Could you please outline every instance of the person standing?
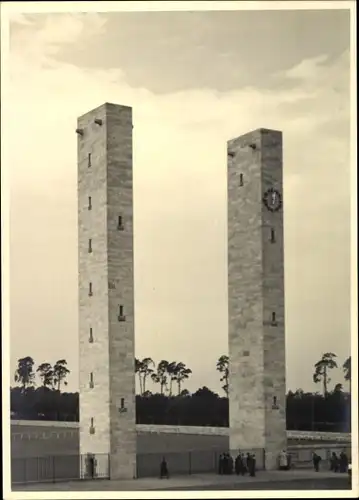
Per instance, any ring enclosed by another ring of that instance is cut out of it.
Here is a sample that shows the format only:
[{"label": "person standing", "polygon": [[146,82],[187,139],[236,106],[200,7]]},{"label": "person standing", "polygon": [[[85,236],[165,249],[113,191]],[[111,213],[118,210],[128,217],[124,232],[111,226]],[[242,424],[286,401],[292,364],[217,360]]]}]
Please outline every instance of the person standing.
[{"label": "person standing", "polygon": [[319,467],[321,459],[321,455],[320,457],[316,452],[313,452],[313,460],[314,470],[317,472],[319,472]]},{"label": "person standing", "polygon": [[237,475],[241,474],[242,475],[246,474],[245,473],[245,466],[243,458],[243,454],[240,452],[239,452],[236,458],[235,463],[235,470]]},{"label": "person standing", "polygon": [[329,461],[330,465],[330,471],[334,471],[334,464],[335,452],[333,452],[330,457]]},{"label": "person standing", "polygon": [[247,472],[246,461],[244,453],[241,453],[241,474],[243,477],[246,473]]},{"label": "person standing", "polygon": [[228,454],[228,473],[230,476],[233,472],[233,468],[234,464],[233,458],[231,454]]},{"label": "person standing", "polygon": [[344,473],[347,472],[348,462],[348,458],[344,451],[340,453],[339,464],[339,469],[340,473]]},{"label": "person standing", "polygon": [[330,461],[330,470],[334,472],[338,472],[339,468],[339,461],[337,456],[335,452],[333,452]]},{"label": "person standing", "polygon": [[250,476],[254,477],[256,474],[256,457],[254,453],[251,455],[250,468]]},{"label": "person standing", "polygon": [[249,473],[250,473],[251,467],[251,456],[249,452],[247,452],[246,459],[246,468]]},{"label": "person standing", "polygon": [[279,469],[282,470],[288,470],[288,458],[287,454],[285,450],[282,450],[279,455]]},{"label": "person standing", "polygon": [[240,463],[241,457],[239,452],[237,456],[236,455],[234,466],[236,475],[239,475],[241,470],[241,466]]},{"label": "person standing", "polygon": [[89,478],[94,479],[96,475],[96,470],[97,462],[94,455],[92,453],[88,453],[86,457],[86,462],[87,474]]},{"label": "person standing", "polygon": [[161,462],[160,469],[160,479],[163,479],[165,476],[168,480],[169,478],[169,473],[167,463],[165,459],[165,457],[163,457]]},{"label": "person standing", "polygon": [[218,471],[219,474],[222,475],[223,475],[224,471],[224,455],[222,452],[219,456]]},{"label": "person standing", "polygon": [[253,459],[253,455],[249,453],[247,453],[246,462],[246,467],[249,474],[249,475],[253,477],[255,475],[254,472],[254,467],[253,469],[254,464]]},{"label": "person standing", "polygon": [[227,475],[228,473],[228,454],[226,453],[224,453],[223,458],[223,474]]}]

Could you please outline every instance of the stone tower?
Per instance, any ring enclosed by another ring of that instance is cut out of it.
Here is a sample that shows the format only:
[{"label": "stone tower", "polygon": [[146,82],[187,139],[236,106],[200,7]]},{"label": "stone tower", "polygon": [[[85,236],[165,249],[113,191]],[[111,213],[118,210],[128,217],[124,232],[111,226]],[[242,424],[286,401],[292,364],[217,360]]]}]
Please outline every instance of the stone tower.
[{"label": "stone tower", "polygon": [[[76,131],[78,135],[78,187],[79,317],[80,395],[80,451],[81,455],[94,454],[98,471],[103,475],[109,466],[110,479],[127,479],[135,477],[136,465],[135,396],[134,350],[134,279],[133,256],[133,183],[132,160],[132,108],[107,103],[79,117]],[[87,475],[85,464],[89,462],[82,458],[82,476]]]},{"label": "stone tower", "polygon": [[278,453],[286,446],[286,395],[284,275],[283,228],[283,200],[282,133],[274,130],[259,129],[227,142],[228,168],[228,298],[230,375],[229,382],[230,430],[230,449],[235,452],[239,449],[246,450],[265,450],[265,463],[267,469],[277,468]]}]

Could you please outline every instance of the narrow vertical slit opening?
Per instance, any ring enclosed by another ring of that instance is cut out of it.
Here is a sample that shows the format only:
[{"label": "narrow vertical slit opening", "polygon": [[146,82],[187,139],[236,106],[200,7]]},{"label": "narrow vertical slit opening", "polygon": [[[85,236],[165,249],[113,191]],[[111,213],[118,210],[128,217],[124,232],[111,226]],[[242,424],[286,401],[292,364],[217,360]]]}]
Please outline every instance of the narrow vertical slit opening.
[{"label": "narrow vertical slit opening", "polygon": [[274,327],[277,323],[276,317],[276,313],[274,312],[272,312],[272,325],[274,325]]},{"label": "narrow vertical slit opening", "polygon": [[275,231],[272,227],[271,232],[271,240],[270,238],[271,243],[275,243],[276,240],[275,235]]},{"label": "narrow vertical slit opening", "polygon": [[125,321],[124,308],[124,306],[123,305],[119,305],[118,316],[118,320],[121,321]]},{"label": "narrow vertical slit opening", "polygon": [[123,222],[123,218],[122,216],[118,216],[118,223],[117,228],[118,230],[122,230],[124,229]]}]

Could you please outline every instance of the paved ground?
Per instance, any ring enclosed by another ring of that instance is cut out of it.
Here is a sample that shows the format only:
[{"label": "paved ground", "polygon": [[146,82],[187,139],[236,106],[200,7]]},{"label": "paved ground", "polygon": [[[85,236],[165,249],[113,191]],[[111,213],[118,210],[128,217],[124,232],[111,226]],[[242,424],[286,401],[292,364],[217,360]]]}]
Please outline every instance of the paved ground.
[{"label": "paved ground", "polygon": [[[235,483],[226,485],[226,486],[216,484],[214,485],[205,485],[201,487],[194,487],[190,489],[194,491],[219,490],[224,491],[237,490],[276,490],[274,491],[283,490],[350,490],[351,488],[347,478],[327,478],[325,479],[317,479],[309,480],[303,479],[287,481],[258,482],[248,483],[239,485]],[[181,491],[189,490],[189,488],[183,487],[177,487],[165,489],[165,491]]]},{"label": "paved ground", "polygon": [[160,480],[155,478],[124,481],[99,480],[95,481],[79,481],[50,484],[36,484],[13,487],[13,491],[134,491],[185,490],[189,491],[216,490],[299,490],[325,489],[336,490],[351,490],[348,475],[334,475],[330,472],[298,471],[272,471],[259,473],[255,478],[248,477],[224,476],[209,474],[173,477],[168,480]]}]

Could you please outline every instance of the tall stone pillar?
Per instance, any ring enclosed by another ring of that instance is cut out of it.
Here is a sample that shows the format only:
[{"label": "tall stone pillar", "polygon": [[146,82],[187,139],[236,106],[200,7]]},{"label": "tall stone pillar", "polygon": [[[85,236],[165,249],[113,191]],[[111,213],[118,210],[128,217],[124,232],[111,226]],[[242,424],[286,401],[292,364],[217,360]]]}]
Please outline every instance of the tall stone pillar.
[{"label": "tall stone pillar", "polygon": [[233,451],[239,450],[265,449],[266,469],[276,468],[279,451],[286,447],[286,400],[284,272],[283,231],[283,190],[282,133],[274,130],[259,129],[227,142],[228,166],[228,295],[230,372],[229,383],[230,447]]},{"label": "tall stone pillar", "polygon": [[77,126],[78,146],[78,232],[79,266],[78,272],[79,296],[80,413],[80,451],[81,455],[94,454],[97,465],[97,472],[104,474],[105,468],[109,466],[110,479],[126,479],[135,477],[136,465],[134,342],[134,275],[133,252],[133,183],[132,160],[132,108],[107,103],[79,117]]}]

